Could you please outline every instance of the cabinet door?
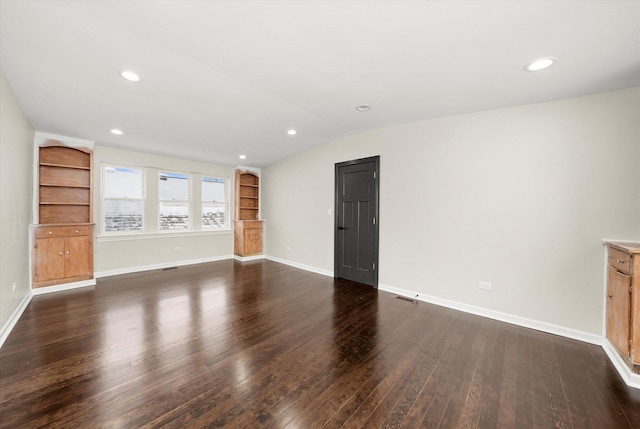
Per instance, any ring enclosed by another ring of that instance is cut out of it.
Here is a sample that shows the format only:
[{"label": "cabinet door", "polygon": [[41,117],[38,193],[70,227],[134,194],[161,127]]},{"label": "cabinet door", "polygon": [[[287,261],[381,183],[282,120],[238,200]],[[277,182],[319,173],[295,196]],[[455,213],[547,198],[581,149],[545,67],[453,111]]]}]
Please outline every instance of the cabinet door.
[{"label": "cabinet door", "polygon": [[47,239],[36,239],[36,282],[45,281],[64,278],[64,262],[65,238],[49,238]]},{"label": "cabinet door", "polygon": [[65,277],[72,277],[90,275],[92,271],[92,255],[90,243],[91,236],[82,236],[78,237],[69,237],[65,239],[65,254],[64,271]]},{"label": "cabinet door", "polygon": [[608,266],[607,299],[607,337],[611,343],[627,356],[629,355],[630,323],[630,295],[631,277],[621,273],[611,266]]},{"label": "cabinet door", "polygon": [[262,228],[246,228],[244,231],[244,254],[250,255],[253,254],[260,254],[263,250],[263,241]]},{"label": "cabinet door", "polygon": [[258,254],[263,252],[263,230],[261,226],[260,228],[254,229],[254,238],[255,252],[253,253],[258,253]]},{"label": "cabinet door", "polygon": [[244,230],[244,254],[253,254],[258,253],[256,239],[255,237],[257,229],[249,228]]}]

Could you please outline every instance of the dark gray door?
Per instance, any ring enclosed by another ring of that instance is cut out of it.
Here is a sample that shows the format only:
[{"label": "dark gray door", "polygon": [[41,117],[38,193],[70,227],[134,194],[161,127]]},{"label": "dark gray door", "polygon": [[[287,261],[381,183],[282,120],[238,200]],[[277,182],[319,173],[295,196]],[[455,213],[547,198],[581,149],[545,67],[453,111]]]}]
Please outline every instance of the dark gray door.
[{"label": "dark gray door", "polygon": [[336,199],[335,204],[335,255],[334,276],[378,287],[378,264],[379,162],[379,156],[373,157],[339,163],[335,167]]}]

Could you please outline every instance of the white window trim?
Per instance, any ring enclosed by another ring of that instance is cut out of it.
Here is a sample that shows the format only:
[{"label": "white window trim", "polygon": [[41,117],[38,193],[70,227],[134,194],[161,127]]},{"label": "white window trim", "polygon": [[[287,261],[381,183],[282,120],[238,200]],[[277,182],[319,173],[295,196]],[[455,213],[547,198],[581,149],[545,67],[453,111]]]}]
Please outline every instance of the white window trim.
[{"label": "white window trim", "polygon": [[97,237],[97,242],[110,242],[135,240],[158,239],[174,237],[190,237],[205,236],[226,235],[230,235],[234,233],[230,229],[226,230],[211,230],[193,230],[189,231],[185,230],[176,231],[176,230],[161,231],[149,233],[135,232],[131,233],[131,232],[116,234],[111,233]]},{"label": "white window trim", "polygon": [[[225,231],[230,230],[230,213],[229,196],[230,198],[229,189],[229,178],[211,175],[202,174],[200,177],[201,186],[204,178],[207,178],[224,180],[224,193],[225,201],[221,203],[221,202],[204,201],[203,196],[203,192],[201,187],[200,193],[200,226],[202,231]],[[225,224],[223,227],[207,226],[202,225],[202,216],[204,212],[203,208],[205,204],[219,204],[224,206],[225,218]]]},{"label": "white window trim", "polygon": [[[101,162],[100,201],[100,236],[114,236],[129,235],[136,234],[134,235],[144,234],[146,229],[145,215],[146,197],[146,171],[145,167],[124,164]],[[121,198],[109,198],[105,196],[105,172],[107,167],[119,168],[123,168],[141,170],[142,199],[135,198],[127,199],[125,200],[138,201],[142,201],[142,230],[114,231],[106,231],[105,212],[105,200],[124,200]]]},{"label": "white window trim", "polygon": [[[186,231],[193,231],[193,222],[194,222],[192,210],[193,203],[192,198],[193,174],[189,172],[172,171],[164,169],[158,169],[158,197],[157,201],[158,211],[158,233]],[[187,200],[172,200],[162,199],[160,196],[160,177],[162,173],[180,175],[186,175],[188,180],[187,187]],[[179,203],[187,205],[188,220],[188,224],[187,228],[173,229],[161,229],[160,209],[163,202],[168,203]]]}]

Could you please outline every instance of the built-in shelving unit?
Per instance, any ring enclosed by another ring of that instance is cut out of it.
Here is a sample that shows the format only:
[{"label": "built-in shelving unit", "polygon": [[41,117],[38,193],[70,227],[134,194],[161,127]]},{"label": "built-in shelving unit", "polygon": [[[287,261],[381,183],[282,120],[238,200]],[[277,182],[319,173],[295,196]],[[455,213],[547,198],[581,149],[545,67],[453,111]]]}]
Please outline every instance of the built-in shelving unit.
[{"label": "built-in shelving unit", "polygon": [[260,178],[256,173],[250,171],[236,170],[236,196],[234,230],[234,253],[239,256],[249,256],[261,254],[263,250],[263,222],[259,220]]},{"label": "built-in shelving unit", "polygon": [[87,148],[70,147],[61,141],[36,138],[38,157],[37,166],[37,224],[33,225],[33,287],[56,285],[93,279],[93,226],[92,197],[93,177],[92,173],[93,151]]}]

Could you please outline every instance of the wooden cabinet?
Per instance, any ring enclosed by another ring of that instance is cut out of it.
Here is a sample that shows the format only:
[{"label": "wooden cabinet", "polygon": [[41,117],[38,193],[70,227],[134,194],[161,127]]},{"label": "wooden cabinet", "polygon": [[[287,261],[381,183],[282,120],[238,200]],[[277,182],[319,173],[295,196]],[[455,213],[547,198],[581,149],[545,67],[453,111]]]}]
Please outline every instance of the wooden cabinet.
[{"label": "wooden cabinet", "polygon": [[634,372],[640,373],[640,243],[606,242],[608,259],[607,274],[606,317],[606,336],[610,342],[626,360]]},{"label": "wooden cabinet", "polygon": [[234,236],[234,253],[239,256],[247,256],[261,254],[263,250],[263,222],[259,220],[259,200],[260,196],[259,187],[259,178],[257,174],[248,171],[236,170],[236,178]]},{"label": "wooden cabinet", "polygon": [[45,286],[90,279],[93,277],[93,225],[58,226],[54,225],[42,225],[35,228],[34,273],[34,287]]},{"label": "wooden cabinet", "polygon": [[89,149],[70,147],[57,140],[37,139],[38,149],[38,180],[37,184],[38,224],[34,225],[33,270],[33,287],[39,287],[91,279],[93,278],[93,248],[92,175],[93,153]]},{"label": "wooden cabinet", "polygon": [[235,221],[234,240],[234,253],[239,256],[249,256],[259,254],[261,254],[263,250],[263,221]]}]

